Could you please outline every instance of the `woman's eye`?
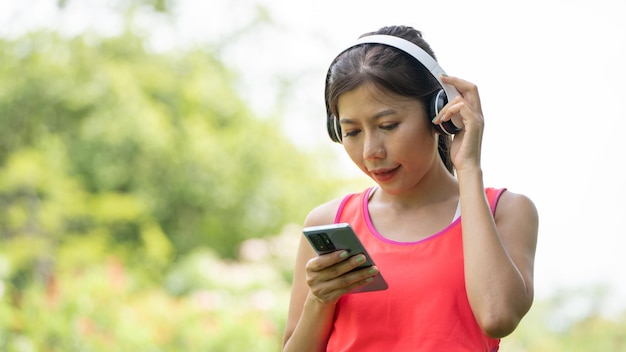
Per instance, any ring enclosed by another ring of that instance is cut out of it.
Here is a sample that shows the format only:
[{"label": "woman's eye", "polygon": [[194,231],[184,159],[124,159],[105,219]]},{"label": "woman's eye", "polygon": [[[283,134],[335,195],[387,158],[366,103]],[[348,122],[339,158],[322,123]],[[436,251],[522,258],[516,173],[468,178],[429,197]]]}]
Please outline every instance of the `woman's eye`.
[{"label": "woman's eye", "polygon": [[380,128],[384,130],[391,130],[395,129],[398,125],[398,123],[393,123],[389,124],[381,125]]},{"label": "woman's eye", "polygon": [[349,130],[344,133],[344,137],[352,137],[357,135],[360,131],[361,130]]}]

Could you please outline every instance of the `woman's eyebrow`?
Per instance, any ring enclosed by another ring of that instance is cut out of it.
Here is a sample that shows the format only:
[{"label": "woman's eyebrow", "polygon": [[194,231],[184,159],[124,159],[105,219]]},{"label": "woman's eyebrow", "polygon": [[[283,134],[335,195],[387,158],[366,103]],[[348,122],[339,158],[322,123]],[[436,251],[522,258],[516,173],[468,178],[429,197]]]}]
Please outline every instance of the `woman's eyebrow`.
[{"label": "woman's eyebrow", "polygon": [[[396,113],[396,110],[392,109],[388,109],[379,112],[370,117],[371,120],[376,120],[385,116],[391,115]],[[342,124],[353,124],[356,122],[352,119],[346,118],[340,118],[339,122]]]}]

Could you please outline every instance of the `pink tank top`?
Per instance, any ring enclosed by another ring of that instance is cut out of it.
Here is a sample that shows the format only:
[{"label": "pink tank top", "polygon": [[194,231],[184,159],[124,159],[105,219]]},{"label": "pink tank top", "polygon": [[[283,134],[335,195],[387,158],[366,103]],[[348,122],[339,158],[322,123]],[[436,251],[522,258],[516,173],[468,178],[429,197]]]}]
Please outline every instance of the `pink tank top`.
[{"label": "pink tank top", "polygon": [[[337,304],[333,326],[327,346],[328,352],[351,351],[367,352],[440,351],[450,352],[459,351],[498,351],[500,340],[490,338],[484,334],[476,322],[465,291],[461,219],[457,219],[440,232],[417,242],[396,242],[382,237],[373,226],[368,211],[368,197],[372,188],[361,193],[348,195],[339,206],[335,222],[349,222],[372,257],[389,286],[388,290],[344,295]],[[486,193],[493,213],[503,189],[487,188]]]}]

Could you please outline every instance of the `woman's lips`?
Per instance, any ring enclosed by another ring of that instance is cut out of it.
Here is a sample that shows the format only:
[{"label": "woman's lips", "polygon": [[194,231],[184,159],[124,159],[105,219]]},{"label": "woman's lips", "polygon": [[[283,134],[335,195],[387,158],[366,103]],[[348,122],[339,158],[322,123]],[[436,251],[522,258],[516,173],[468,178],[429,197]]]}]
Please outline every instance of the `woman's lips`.
[{"label": "woman's lips", "polygon": [[381,182],[387,182],[393,178],[397,173],[400,167],[401,166],[399,166],[392,169],[381,169],[371,170],[370,173],[376,181]]}]

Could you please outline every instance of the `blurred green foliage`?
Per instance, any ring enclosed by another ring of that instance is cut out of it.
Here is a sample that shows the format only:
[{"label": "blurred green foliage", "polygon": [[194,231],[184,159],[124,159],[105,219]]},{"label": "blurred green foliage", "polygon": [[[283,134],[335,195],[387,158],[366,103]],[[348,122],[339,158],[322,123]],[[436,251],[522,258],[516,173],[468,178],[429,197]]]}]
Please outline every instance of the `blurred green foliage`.
[{"label": "blurred green foliage", "polygon": [[[227,351],[276,351],[284,321],[294,246],[275,243],[276,248],[289,249],[289,259],[245,265],[239,252],[245,240],[261,241],[282,231],[288,223],[301,223],[308,210],[336,194],[339,183],[321,174],[314,157],[296,148],[279,127],[279,117],[256,117],[235,89],[235,74],[208,48],[155,54],[145,48],[144,39],[130,31],[116,37],[101,37],[90,33],[68,38],[51,31],[38,31],[13,39],[0,39],[0,351],[169,351],[192,350]],[[302,235],[292,230],[289,237],[296,240]]]},{"label": "blurred green foliage", "polygon": [[276,231],[287,222],[300,221],[311,206],[327,198],[333,187],[321,182],[307,182],[303,188],[304,174],[314,179],[319,172],[309,161],[311,157],[294,147],[276,126],[279,121],[258,119],[247,108],[233,88],[232,74],[207,51],[194,50],[184,53],[158,55],[144,51],[141,39],[129,34],[117,38],[99,39],[82,37],[63,39],[53,33],[36,33],[17,40],[0,42],[2,67],[0,74],[0,203],[7,211],[0,214],[0,234],[7,240],[28,235],[51,245],[66,236],[106,230],[116,242],[139,244],[146,229],[164,233],[173,246],[173,253],[182,255],[198,245],[209,245],[222,256],[234,257],[237,244],[247,238],[260,237]]},{"label": "blurred green foliage", "polygon": [[[248,254],[236,261],[225,261],[208,249],[196,249],[180,261],[164,270],[164,286],[154,283],[149,267],[137,264],[127,265],[123,259],[129,256],[121,251],[106,249],[100,234],[64,242],[56,260],[55,272],[45,280],[34,281],[22,289],[6,284],[1,286],[3,295],[0,301],[0,351],[14,352],[29,351],[217,351],[231,352],[246,351],[279,351],[281,334],[286,316],[289,284],[278,268],[291,266],[298,238],[298,227],[286,227],[282,234],[247,242]],[[145,258],[146,252],[136,254]]]},{"label": "blurred green foliage", "polygon": [[551,351],[576,352],[603,351],[617,352],[626,351],[626,313],[623,303],[611,309],[611,290],[603,285],[595,284],[588,287],[564,289],[554,293],[551,297],[540,300],[534,303],[530,311],[513,334],[503,339],[502,344],[502,351],[546,352]]}]

